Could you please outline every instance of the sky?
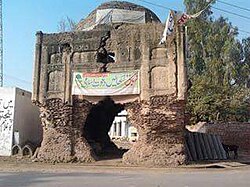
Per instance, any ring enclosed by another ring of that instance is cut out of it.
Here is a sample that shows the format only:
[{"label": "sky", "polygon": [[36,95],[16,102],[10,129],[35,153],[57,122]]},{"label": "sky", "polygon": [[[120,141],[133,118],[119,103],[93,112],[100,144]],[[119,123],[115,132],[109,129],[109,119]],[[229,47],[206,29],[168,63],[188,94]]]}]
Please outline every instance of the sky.
[{"label": "sky", "polygon": [[[32,79],[34,58],[35,40],[35,34],[37,31],[41,31],[45,33],[53,33],[58,31],[58,24],[61,20],[66,18],[67,16],[77,22],[84,18],[101,3],[106,2],[105,0],[40,0],[42,1],[34,0],[3,0],[3,30],[4,60],[3,58],[4,66],[4,86],[9,87],[17,87],[31,91],[32,89]],[[250,12],[241,9],[237,7],[238,6],[250,9],[250,0],[222,0],[214,5],[213,6],[229,12],[229,13],[213,9],[214,17],[222,16],[228,18],[230,22],[241,30],[239,33],[239,39],[245,38],[250,36]],[[161,5],[176,10],[185,11],[185,8],[183,4],[183,0],[126,0],[129,2],[135,3],[146,7],[155,12],[163,23],[167,18],[168,10],[156,5],[151,5],[154,4]],[[235,13],[248,17],[246,18],[230,14]],[[236,6],[229,6],[221,2],[224,2],[236,5]]]}]

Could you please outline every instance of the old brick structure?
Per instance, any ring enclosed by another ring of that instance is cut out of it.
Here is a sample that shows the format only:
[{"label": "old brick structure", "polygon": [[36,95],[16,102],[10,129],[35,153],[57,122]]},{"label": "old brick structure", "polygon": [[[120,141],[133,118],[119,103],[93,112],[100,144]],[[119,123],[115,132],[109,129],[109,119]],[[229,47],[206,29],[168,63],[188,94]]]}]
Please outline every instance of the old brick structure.
[{"label": "old brick structure", "polygon": [[[37,157],[42,161],[71,162],[69,161],[92,162],[98,159],[97,150],[114,147],[108,136],[108,131],[116,114],[123,109],[127,110],[130,121],[138,129],[139,141],[127,152],[123,156],[124,163],[135,165],[158,166],[175,166],[185,163],[184,141],[183,137],[184,127],[184,109],[186,97],[187,82],[186,68],[184,60],[184,34],[182,28],[177,27],[174,34],[168,38],[166,44],[159,45],[164,28],[155,14],[149,10],[137,5],[125,2],[110,2],[102,5],[95,10],[85,19],[79,23],[76,30],[71,32],[50,34],[37,33],[36,49],[34,71],[33,100],[40,108],[44,133],[41,147]],[[108,65],[108,72],[124,72],[134,70],[138,70],[140,74],[140,93],[131,95],[100,96],[72,95],[72,77],[74,72],[100,72],[101,63],[96,63],[96,57],[100,42],[107,35],[105,49],[115,54],[116,62]],[[135,11],[144,13],[144,23],[131,23],[117,22],[109,24],[96,24],[97,11],[105,9],[114,9]]]},{"label": "old brick structure", "polygon": [[198,132],[212,134],[218,135],[220,136],[223,143],[229,145],[235,145],[239,146],[239,150],[242,151],[250,151],[250,123],[248,122],[221,122],[217,121],[219,122],[211,122],[209,123],[205,122],[201,122],[195,125],[191,126],[186,126],[189,131],[194,132]]}]

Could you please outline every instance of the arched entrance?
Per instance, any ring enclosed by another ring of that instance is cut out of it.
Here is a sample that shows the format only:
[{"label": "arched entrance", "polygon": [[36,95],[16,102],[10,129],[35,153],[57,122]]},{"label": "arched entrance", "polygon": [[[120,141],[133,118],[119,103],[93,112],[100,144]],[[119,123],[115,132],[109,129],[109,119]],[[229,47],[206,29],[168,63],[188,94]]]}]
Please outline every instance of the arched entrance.
[{"label": "arched entrance", "polygon": [[92,106],[88,114],[86,120],[84,125],[83,123],[83,135],[86,139],[96,155],[99,160],[104,159],[121,158],[122,156],[126,151],[125,149],[119,148],[114,143],[110,138],[109,134],[108,134],[115,118],[123,109],[124,111],[124,106],[123,104],[115,103],[114,100],[113,101],[111,97],[105,97],[105,98]]}]

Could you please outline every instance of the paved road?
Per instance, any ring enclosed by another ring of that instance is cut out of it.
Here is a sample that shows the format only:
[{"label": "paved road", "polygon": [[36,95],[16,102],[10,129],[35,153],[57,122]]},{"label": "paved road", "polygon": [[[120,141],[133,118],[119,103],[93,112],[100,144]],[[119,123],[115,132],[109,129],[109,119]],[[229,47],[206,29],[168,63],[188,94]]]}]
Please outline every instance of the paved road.
[{"label": "paved road", "polygon": [[250,167],[230,170],[226,169],[206,169],[194,170],[190,169],[186,170],[179,170],[177,169],[171,170],[143,169],[145,170],[135,169],[97,169],[99,168],[92,169],[87,167],[75,170],[70,170],[62,169],[54,170],[40,169],[32,171],[32,167],[30,170],[5,172],[0,172],[0,187],[10,187],[14,186],[19,187],[116,187],[114,186],[121,187],[212,187],[250,187]]}]

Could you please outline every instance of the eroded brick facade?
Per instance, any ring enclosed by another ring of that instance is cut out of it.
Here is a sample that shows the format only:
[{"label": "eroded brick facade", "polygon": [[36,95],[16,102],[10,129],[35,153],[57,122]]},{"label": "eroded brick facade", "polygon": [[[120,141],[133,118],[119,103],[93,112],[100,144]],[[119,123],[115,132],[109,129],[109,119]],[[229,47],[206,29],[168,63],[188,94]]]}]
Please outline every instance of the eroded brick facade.
[{"label": "eroded brick facade", "polygon": [[250,123],[246,122],[212,122],[208,123],[204,122],[201,122],[196,125],[192,126],[187,126],[187,129],[193,132],[200,132],[204,133],[215,134],[220,136],[223,143],[229,145],[235,145],[239,146],[239,150],[244,151],[250,151]]},{"label": "eroded brick facade", "polygon": [[44,132],[43,136],[44,138],[37,158],[43,161],[64,162],[76,161],[85,162],[91,162],[97,160],[96,156],[91,145],[87,142],[84,130],[85,121],[91,108],[96,102],[101,101],[104,97],[94,97],[78,95],[72,96],[71,90],[72,82],[72,74],[74,71],[89,72],[99,72],[100,64],[96,63],[96,53],[100,43],[101,37],[110,32],[111,34],[106,46],[108,51],[113,51],[116,55],[116,62],[109,65],[108,70],[111,72],[120,72],[134,70],[140,70],[140,95],[117,96],[111,97],[114,102],[123,104],[128,113],[128,117],[133,125],[138,128],[139,140],[123,157],[123,161],[128,164],[136,165],[157,166],[176,166],[185,163],[185,157],[183,136],[184,128],[184,110],[186,98],[187,81],[186,74],[186,68],[184,60],[184,34],[182,28],[176,28],[174,35],[169,37],[166,44],[160,45],[159,44],[164,28],[161,23],[154,21],[152,23],[140,24],[125,24],[101,25],[90,31],[79,31],[64,33],[51,34],[37,33],[36,52],[34,71],[33,100],[40,108],[42,121]]}]

